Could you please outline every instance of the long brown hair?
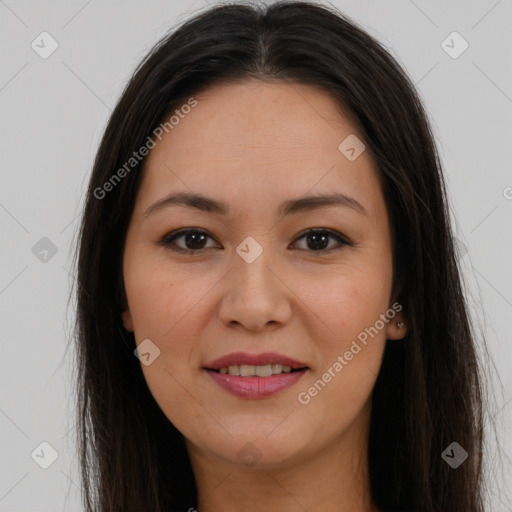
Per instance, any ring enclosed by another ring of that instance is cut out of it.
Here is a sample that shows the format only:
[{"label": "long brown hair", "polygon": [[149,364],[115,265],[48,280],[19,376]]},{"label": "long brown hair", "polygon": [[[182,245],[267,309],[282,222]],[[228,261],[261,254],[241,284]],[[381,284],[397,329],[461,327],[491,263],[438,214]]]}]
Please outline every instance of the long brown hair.
[{"label": "long brown hair", "polygon": [[[108,121],[92,170],[77,245],[77,300],[76,339],[78,430],[84,501],[87,511],[175,511],[197,506],[196,485],[182,435],[167,419],[154,400],[142,374],[139,360],[134,356],[135,340],[122,326],[121,315],[125,302],[121,265],[124,241],[140,182],[144,160],[134,165],[104,193],[99,193],[138,148],[142,147],[162,120],[185,100],[216,81],[240,81],[252,78],[307,84],[328,91],[355,119],[378,167],[394,235],[394,295],[404,307],[408,323],[408,334],[403,342],[388,343],[374,391],[368,454],[372,499],[382,510],[396,512],[482,512],[483,383],[475,346],[475,339],[462,286],[441,165],[424,109],[412,82],[385,48],[354,22],[336,10],[308,2],[283,1],[271,5],[229,4],[209,8],[182,24],[157,43],[136,69]],[[455,470],[440,456],[454,440],[468,453],[468,459]]]}]

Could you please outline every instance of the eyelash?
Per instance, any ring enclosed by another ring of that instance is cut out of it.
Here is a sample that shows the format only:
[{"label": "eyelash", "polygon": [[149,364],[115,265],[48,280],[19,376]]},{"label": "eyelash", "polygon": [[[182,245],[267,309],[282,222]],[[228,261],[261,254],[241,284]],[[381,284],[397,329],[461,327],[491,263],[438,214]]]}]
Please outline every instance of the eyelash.
[{"label": "eyelash", "polygon": [[[190,233],[199,234],[203,234],[213,239],[206,231],[195,228],[188,228],[175,231],[168,234],[158,243],[173,250],[171,251],[193,255],[212,248],[206,248],[194,250],[190,249],[185,249],[176,245],[175,240],[184,236]],[[353,243],[340,233],[329,229],[321,228],[310,228],[295,239],[294,243],[301,239],[306,237],[311,234],[325,233],[329,236],[335,238],[341,246],[337,247],[332,247],[328,249],[323,249],[315,251],[305,249],[306,251],[314,253],[330,253],[335,250],[340,250],[345,246],[353,246]]]}]

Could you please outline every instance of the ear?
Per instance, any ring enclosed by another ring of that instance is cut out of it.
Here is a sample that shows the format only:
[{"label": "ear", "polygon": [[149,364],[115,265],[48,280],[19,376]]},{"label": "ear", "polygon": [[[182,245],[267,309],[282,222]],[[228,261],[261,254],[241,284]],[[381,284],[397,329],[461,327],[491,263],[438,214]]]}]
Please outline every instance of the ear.
[{"label": "ear", "polygon": [[[408,331],[408,325],[403,312],[398,312],[389,322],[386,328],[386,339],[397,340],[403,339],[406,335]],[[398,326],[401,325],[401,327]]]},{"label": "ear", "polygon": [[122,312],[122,319],[124,327],[127,331],[132,332],[133,332],[133,323],[131,314],[128,308],[126,310]]},{"label": "ear", "polygon": [[402,274],[398,274],[394,276],[393,287],[393,291],[390,303],[391,303],[390,308],[395,311],[395,316],[391,319],[390,319],[386,328],[386,338],[390,340],[399,340],[404,338],[408,332],[409,328],[407,319],[404,310],[401,299],[404,288]]},{"label": "ear", "polygon": [[125,330],[133,333],[133,323],[127,300],[126,292],[124,286],[124,281],[121,271],[118,276],[118,287],[116,292],[116,296],[117,302],[122,312],[122,320]]}]

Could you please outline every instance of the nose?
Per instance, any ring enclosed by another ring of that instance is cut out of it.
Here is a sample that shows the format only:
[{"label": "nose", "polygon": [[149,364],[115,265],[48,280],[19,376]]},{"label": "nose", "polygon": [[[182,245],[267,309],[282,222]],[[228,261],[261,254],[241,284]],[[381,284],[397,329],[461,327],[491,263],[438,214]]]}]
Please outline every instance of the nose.
[{"label": "nose", "polygon": [[286,277],[282,269],[271,255],[271,250],[266,247],[257,259],[249,263],[235,253],[233,267],[223,284],[224,288],[219,313],[221,321],[227,326],[240,325],[251,331],[273,330],[287,323],[291,319],[292,307],[291,303],[294,295],[290,288],[286,285]]}]

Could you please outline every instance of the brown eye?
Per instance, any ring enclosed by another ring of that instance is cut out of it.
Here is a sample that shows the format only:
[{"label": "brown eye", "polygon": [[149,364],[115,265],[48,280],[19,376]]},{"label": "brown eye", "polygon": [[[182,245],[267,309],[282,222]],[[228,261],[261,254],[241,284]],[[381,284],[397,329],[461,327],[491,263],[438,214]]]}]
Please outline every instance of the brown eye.
[{"label": "brown eye", "polygon": [[[320,229],[311,229],[295,240],[305,239],[307,247],[306,249],[315,252],[329,252],[333,249],[340,248],[344,246],[350,246],[353,244],[340,233],[334,231],[318,228]],[[339,247],[329,247],[329,239],[335,239]]]},{"label": "brown eye", "polygon": [[[165,246],[169,246],[173,250],[180,252],[194,253],[206,249],[205,244],[208,238],[212,238],[205,231],[194,229],[187,229],[172,233],[171,233],[164,238],[160,243]],[[184,247],[176,244],[176,240],[180,239],[184,239],[182,243],[186,246]]]}]

